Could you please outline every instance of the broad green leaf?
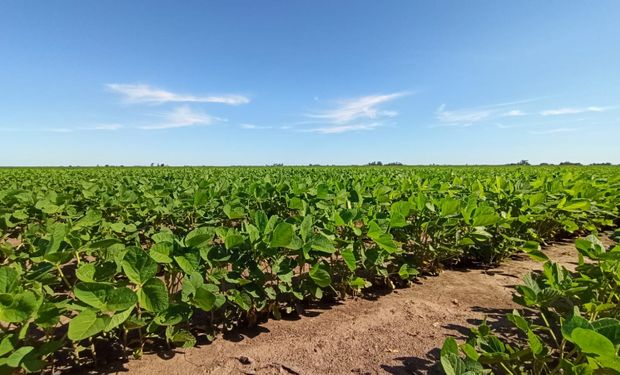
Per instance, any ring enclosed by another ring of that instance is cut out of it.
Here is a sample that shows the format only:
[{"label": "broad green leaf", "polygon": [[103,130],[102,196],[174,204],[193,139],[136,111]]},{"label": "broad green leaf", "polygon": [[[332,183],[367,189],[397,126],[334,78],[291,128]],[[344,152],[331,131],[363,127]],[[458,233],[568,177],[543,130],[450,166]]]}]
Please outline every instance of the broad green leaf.
[{"label": "broad green leaf", "polygon": [[321,234],[317,234],[312,237],[310,243],[312,251],[313,250],[329,254],[335,253],[336,249],[330,239]]},{"label": "broad green leaf", "polygon": [[125,322],[130,317],[132,313],[134,308],[133,307],[123,311],[119,312],[112,316],[111,316],[104,329],[105,332],[108,332],[116,328]]},{"label": "broad green leaf", "polygon": [[144,284],[137,292],[138,302],[143,309],[152,312],[157,312],[165,310],[168,306],[169,302],[168,292],[164,283],[159,278],[152,278],[147,281]]},{"label": "broad green leaf", "polygon": [[0,293],[13,293],[16,289],[18,285],[18,274],[16,270],[10,267],[6,266],[0,266]]},{"label": "broad green leaf", "polygon": [[130,248],[128,252],[126,253],[122,262],[122,266],[123,270],[129,279],[134,283],[139,285],[143,284],[148,280],[149,280],[156,275],[158,267],[157,263],[144,251],[138,248]]},{"label": "broad green leaf", "polygon": [[171,258],[172,254],[174,248],[172,243],[166,242],[160,242],[155,244],[150,248],[149,253],[150,257],[158,263],[165,264],[172,263],[173,259]]},{"label": "broad green leaf", "polygon": [[275,248],[283,247],[287,247],[291,243],[293,239],[294,231],[293,227],[291,224],[284,222],[280,222],[275,228],[272,235],[270,243],[270,247]]},{"label": "broad green leaf", "polygon": [[353,272],[357,269],[356,263],[356,259],[352,247],[347,247],[343,249],[342,249],[340,253],[345,263],[351,272]]},{"label": "broad green leaf", "polygon": [[34,350],[34,347],[30,346],[24,346],[19,348],[9,355],[5,362],[9,367],[16,368],[20,366],[20,364],[26,355],[27,355]]},{"label": "broad green leaf", "polygon": [[204,286],[200,286],[196,291],[194,297],[194,303],[204,311],[211,311],[213,308],[216,301],[216,295],[209,290]]},{"label": "broad green leaf", "polygon": [[37,298],[36,294],[31,291],[26,291],[21,293],[12,295],[9,303],[5,304],[5,301],[0,299],[0,321],[11,323],[17,323],[24,322],[31,318],[37,310],[41,303],[41,300]]},{"label": "broad green leaf", "polygon": [[601,356],[616,356],[616,350],[614,345],[609,339],[593,330],[581,328],[574,328],[571,334],[573,342],[584,352],[590,354],[595,354]]},{"label": "broad green leaf", "polygon": [[68,327],[68,338],[74,341],[79,341],[95,335],[103,331],[107,324],[106,319],[97,316],[96,312],[92,310],[85,310],[70,320]]},{"label": "broad green leaf", "polygon": [[309,275],[311,278],[318,286],[323,288],[329,286],[332,282],[329,270],[324,264],[320,263],[316,263],[309,271]]},{"label": "broad green leaf", "polygon": [[188,247],[199,247],[207,244],[213,239],[214,233],[211,228],[204,227],[200,227],[193,230],[186,235],[185,240],[185,245]]}]

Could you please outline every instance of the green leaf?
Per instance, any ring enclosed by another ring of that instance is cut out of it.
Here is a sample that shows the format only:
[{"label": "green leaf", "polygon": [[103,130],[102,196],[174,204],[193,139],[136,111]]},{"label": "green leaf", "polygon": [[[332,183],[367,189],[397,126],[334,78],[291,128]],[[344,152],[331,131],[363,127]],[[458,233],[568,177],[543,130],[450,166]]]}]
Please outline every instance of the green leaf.
[{"label": "green leaf", "polygon": [[575,200],[570,202],[562,208],[563,210],[568,211],[586,211],[590,210],[591,206],[591,205],[590,201],[585,200],[579,201]]},{"label": "green leaf", "polygon": [[96,312],[92,310],[85,310],[69,321],[68,332],[68,337],[73,341],[79,341],[95,335],[103,331],[107,324],[106,320],[100,317],[98,317]]},{"label": "green leaf", "polygon": [[169,242],[160,242],[155,244],[150,248],[149,253],[150,257],[158,263],[167,264],[172,263],[172,259],[171,257],[173,250],[173,244]]},{"label": "green leaf", "polygon": [[193,300],[196,305],[205,311],[210,311],[213,309],[216,299],[216,295],[209,290],[203,285],[196,290]]},{"label": "green leaf", "polygon": [[329,254],[333,254],[336,250],[331,240],[323,235],[321,234],[317,234],[312,237],[310,243],[311,249],[317,251]]},{"label": "green leaf", "polygon": [[405,263],[404,262],[400,268],[398,273],[401,278],[401,279],[406,280],[410,279],[418,275],[420,273],[419,272],[416,268]]},{"label": "green leaf", "polygon": [[228,298],[237,305],[243,310],[248,312],[252,305],[252,301],[251,296],[244,292],[237,292],[239,293],[234,293]]},{"label": "green leaf", "polygon": [[593,330],[581,328],[575,328],[571,334],[573,341],[584,353],[595,354],[601,356],[616,356],[616,350],[614,345],[609,339]]},{"label": "green leaf", "polygon": [[574,329],[579,328],[591,329],[593,328],[589,321],[580,316],[574,313],[569,319],[565,321],[561,328],[561,331],[564,337],[569,341],[573,342],[572,333]]},{"label": "green leaf", "polygon": [[80,229],[94,226],[100,222],[102,217],[101,218],[101,213],[92,210],[88,210],[85,215],[85,216],[80,219],[76,222],[75,222],[71,228],[72,231],[80,230]]},{"label": "green leaf", "polygon": [[108,332],[116,328],[122,324],[130,317],[132,312],[134,308],[132,307],[124,311],[117,313],[111,317],[110,318],[106,325],[104,329],[105,332]]},{"label": "green leaf", "polygon": [[293,239],[294,231],[293,227],[291,224],[284,222],[280,222],[275,228],[272,235],[270,243],[270,247],[273,248],[287,247],[291,243]]},{"label": "green leaf", "polygon": [[244,237],[235,230],[229,230],[226,235],[224,239],[224,241],[226,249],[231,249],[240,245],[244,243],[245,240]]},{"label": "green leaf", "polygon": [[355,271],[357,267],[356,264],[356,260],[354,252],[351,246],[350,246],[341,250],[341,255],[345,263],[351,272]]},{"label": "green leaf", "polygon": [[102,309],[105,307],[106,301],[108,294],[113,288],[110,284],[89,282],[78,282],[74,288],[74,294],[76,298],[85,303],[97,309]]},{"label": "green leaf", "polygon": [[140,285],[149,280],[156,275],[158,268],[157,263],[144,251],[138,248],[132,247],[125,255],[122,262],[122,266],[123,270],[129,279],[134,283]]},{"label": "green leaf", "polygon": [[19,367],[21,363],[25,356],[34,350],[34,347],[30,346],[23,346],[16,350],[7,358],[5,363],[10,367],[15,368]]},{"label": "green leaf", "polygon": [[108,294],[105,306],[102,311],[113,312],[125,310],[135,305],[137,301],[137,296],[135,292],[128,288],[122,287],[112,289]]},{"label": "green leaf", "polygon": [[213,229],[205,227],[201,227],[193,230],[188,233],[185,238],[185,245],[188,247],[199,247],[207,244],[213,239],[214,235]]},{"label": "green leaf", "polygon": [[442,200],[441,205],[441,216],[450,216],[455,214],[459,212],[460,206],[460,201],[458,200],[446,198]]},{"label": "green leaf", "polygon": [[162,311],[168,308],[169,302],[168,293],[164,282],[157,278],[152,278],[145,282],[141,289],[139,289],[137,295],[140,306],[146,310],[152,312],[157,312]]},{"label": "green leaf", "polygon": [[232,220],[236,219],[240,219],[244,217],[245,213],[243,207],[238,206],[232,207],[231,205],[227,204],[223,207],[224,214],[225,213],[226,214],[228,218]]},{"label": "green leaf", "polygon": [[528,330],[527,334],[529,346],[533,353],[535,357],[538,357],[542,355],[544,350],[544,346],[542,342],[538,336],[531,330]]},{"label": "green leaf", "polygon": [[309,275],[316,285],[323,288],[329,286],[331,283],[331,278],[328,267],[321,263],[317,263],[309,270]]},{"label": "green leaf", "polygon": [[313,220],[311,215],[306,215],[303,220],[300,226],[300,233],[301,237],[304,242],[308,240],[310,237],[312,233],[313,229]]},{"label": "green leaf", "polygon": [[18,274],[16,270],[10,267],[6,266],[2,266],[0,269],[0,293],[14,293],[18,285]]},{"label": "green leaf", "polygon": [[620,345],[620,321],[616,319],[610,318],[602,318],[591,323],[592,327],[594,330],[607,338],[616,346]]},{"label": "green leaf", "polygon": [[[31,318],[40,306],[42,300],[38,299],[36,294],[31,291],[27,291],[13,295],[9,303],[5,305],[4,301],[0,300],[0,321],[11,323],[17,323],[24,322]],[[11,296],[7,294],[2,295],[11,297]]]},{"label": "green leaf", "polygon": [[530,258],[536,261],[544,262],[549,260],[549,259],[546,254],[545,254],[541,251],[540,250],[540,245],[538,242],[534,241],[528,241],[522,246],[522,250],[527,253]]},{"label": "green leaf", "polygon": [[361,290],[361,289],[370,287],[372,284],[368,281],[366,279],[359,277],[355,277],[349,280],[349,285],[354,289]]},{"label": "green leaf", "polygon": [[495,224],[499,221],[499,217],[493,208],[488,206],[484,206],[476,209],[474,213],[474,220],[472,225],[476,227],[479,226],[490,226]]}]

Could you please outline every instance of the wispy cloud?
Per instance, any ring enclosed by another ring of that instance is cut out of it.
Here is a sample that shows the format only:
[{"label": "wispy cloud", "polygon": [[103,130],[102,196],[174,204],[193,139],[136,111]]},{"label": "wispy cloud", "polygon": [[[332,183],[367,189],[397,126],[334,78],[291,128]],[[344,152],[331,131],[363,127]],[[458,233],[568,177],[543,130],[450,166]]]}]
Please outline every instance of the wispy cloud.
[{"label": "wispy cloud", "polygon": [[553,116],[560,115],[577,114],[589,112],[602,112],[611,108],[609,107],[588,106],[590,107],[576,108],[572,108],[570,107],[554,109],[546,110],[539,112],[543,116]]},{"label": "wispy cloud", "polygon": [[116,123],[112,123],[108,124],[99,124],[91,126],[81,127],[77,129],[81,130],[85,130],[102,131],[115,131],[123,128],[123,125]]},{"label": "wispy cloud", "polygon": [[541,135],[548,134],[564,133],[573,132],[580,130],[579,128],[553,128],[555,129],[551,129],[536,131],[530,131],[531,134]]},{"label": "wispy cloud", "polygon": [[520,110],[509,110],[509,111],[502,113],[501,116],[506,117],[515,117],[524,116],[528,114]]},{"label": "wispy cloud", "polygon": [[192,109],[188,106],[182,106],[174,109],[173,111],[163,114],[164,121],[158,124],[140,126],[137,128],[144,130],[158,130],[180,128],[195,126],[200,126],[209,125],[217,121],[225,121],[224,119],[218,118]]},{"label": "wispy cloud", "polygon": [[373,123],[369,124],[342,125],[337,126],[321,127],[300,130],[303,132],[309,132],[325,134],[336,134],[354,131],[373,130],[384,125],[380,123]]},{"label": "wispy cloud", "polygon": [[[298,122],[297,125],[316,125],[311,128],[299,129],[303,132],[313,132],[325,134],[334,134],[360,130],[372,130],[382,125],[382,121],[386,119],[398,116],[398,112],[380,108],[387,103],[410,94],[407,92],[395,92],[397,93],[370,95],[336,101],[332,108],[311,112],[304,115],[309,120]],[[366,121],[372,121],[372,123],[363,123]]]},{"label": "wispy cloud", "polygon": [[447,110],[445,103],[438,107],[436,111],[436,118],[440,123],[432,127],[467,127],[479,123],[504,117],[517,117],[529,114],[517,108],[512,109],[508,107],[539,101],[547,97],[538,97],[526,99],[480,106],[474,107],[463,108],[452,110]]},{"label": "wispy cloud", "polygon": [[436,118],[445,126],[470,126],[476,123],[490,118],[494,111],[490,109],[481,109],[475,108],[471,109],[449,110],[451,111],[446,110],[446,105],[442,104],[436,111]]},{"label": "wispy cloud", "polygon": [[333,124],[344,124],[351,121],[361,119],[376,119],[382,117],[393,117],[397,115],[397,112],[380,110],[379,106],[386,103],[407,95],[407,93],[401,92],[382,95],[372,95],[339,101],[335,108],[330,109],[307,114],[307,117],[327,122]]},{"label": "wispy cloud", "polygon": [[146,103],[157,104],[181,102],[219,103],[230,105],[237,105],[250,103],[250,99],[245,96],[232,94],[223,95],[201,96],[176,93],[144,84],[128,84],[113,83],[104,85],[109,91],[122,95],[128,103]]},{"label": "wispy cloud", "polygon": [[245,123],[247,124],[242,124],[239,126],[243,129],[250,130],[272,129],[274,127],[270,126],[261,126],[253,124],[249,124]]}]

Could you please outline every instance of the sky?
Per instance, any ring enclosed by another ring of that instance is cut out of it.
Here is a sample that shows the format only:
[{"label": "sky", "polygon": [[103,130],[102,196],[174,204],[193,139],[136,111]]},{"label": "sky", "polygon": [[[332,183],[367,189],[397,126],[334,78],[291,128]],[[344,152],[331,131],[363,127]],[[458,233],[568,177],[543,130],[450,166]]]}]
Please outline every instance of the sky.
[{"label": "sky", "polygon": [[364,164],[373,161],[413,164],[500,164],[528,160],[532,163],[572,161],[620,163],[620,1],[612,0],[593,1],[414,1],[324,0],[306,1],[238,0],[216,1],[55,1],[1,0],[0,9],[0,165],[147,165],[154,162],[170,165]]}]

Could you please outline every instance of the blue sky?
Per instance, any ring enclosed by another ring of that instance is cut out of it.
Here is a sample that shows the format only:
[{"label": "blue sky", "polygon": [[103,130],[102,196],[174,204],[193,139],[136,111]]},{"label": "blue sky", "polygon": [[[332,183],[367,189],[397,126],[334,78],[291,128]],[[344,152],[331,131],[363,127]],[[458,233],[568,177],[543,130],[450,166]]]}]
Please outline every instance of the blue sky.
[{"label": "blue sky", "polygon": [[507,163],[527,159],[533,162],[620,162],[620,2],[614,0],[593,2],[579,1],[311,1],[44,1],[3,0],[0,5],[0,165],[72,165],[164,163],[174,165],[350,164],[377,160],[419,164]]}]

